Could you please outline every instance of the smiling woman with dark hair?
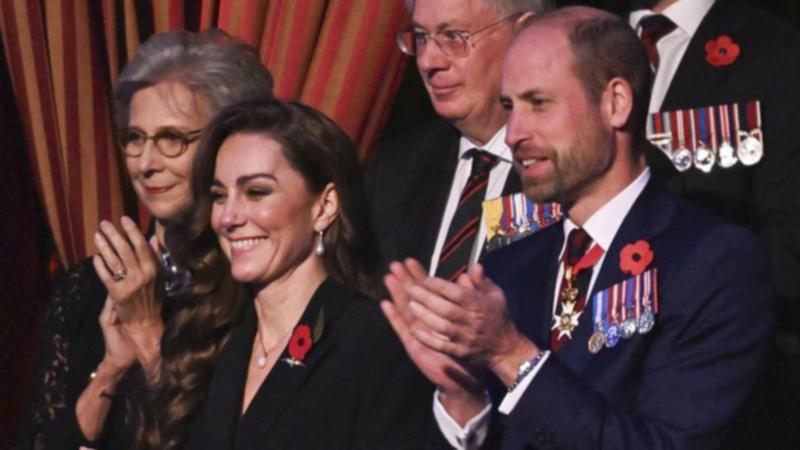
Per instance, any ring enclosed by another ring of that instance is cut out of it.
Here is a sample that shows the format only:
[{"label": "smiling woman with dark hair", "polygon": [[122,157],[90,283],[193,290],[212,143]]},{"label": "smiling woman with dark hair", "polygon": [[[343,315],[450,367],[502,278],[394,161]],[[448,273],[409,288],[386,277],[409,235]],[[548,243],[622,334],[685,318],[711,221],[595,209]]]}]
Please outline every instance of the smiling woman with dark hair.
[{"label": "smiling woman with dark hair", "polygon": [[[161,378],[147,408],[143,439],[147,449],[223,449],[232,447],[260,449],[419,449],[429,419],[431,387],[413,367],[374,301],[377,251],[366,208],[360,171],[353,143],[338,126],[322,114],[303,105],[266,101],[227,107],[209,125],[195,159],[192,176],[193,206],[167,231],[168,243],[178,261],[190,268],[194,276],[187,296],[197,309],[224,307],[230,314],[198,318],[176,312],[176,326],[165,336]],[[198,373],[196,361],[207,363],[205,342],[211,341],[224,335],[213,373]],[[222,267],[230,276],[217,276]]]}]

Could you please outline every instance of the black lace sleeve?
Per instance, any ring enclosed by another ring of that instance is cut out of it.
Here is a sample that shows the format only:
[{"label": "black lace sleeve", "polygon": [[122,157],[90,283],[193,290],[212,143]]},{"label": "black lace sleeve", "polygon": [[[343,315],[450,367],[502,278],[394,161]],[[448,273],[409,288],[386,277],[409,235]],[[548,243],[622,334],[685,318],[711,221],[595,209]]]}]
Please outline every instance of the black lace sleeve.
[{"label": "black lace sleeve", "polygon": [[75,405],[80,394],[86,387],[89,375],[101,360],[104,352],[103,339],[98,320],[107,292],[96,274],[90,260],[85,260],[61,276],[54,284],[50,294],[43,330],[42,342],[37,359],[30,399],[18,433],[15,449],[75,449],[86,443],[78,426],[75,414]]}]

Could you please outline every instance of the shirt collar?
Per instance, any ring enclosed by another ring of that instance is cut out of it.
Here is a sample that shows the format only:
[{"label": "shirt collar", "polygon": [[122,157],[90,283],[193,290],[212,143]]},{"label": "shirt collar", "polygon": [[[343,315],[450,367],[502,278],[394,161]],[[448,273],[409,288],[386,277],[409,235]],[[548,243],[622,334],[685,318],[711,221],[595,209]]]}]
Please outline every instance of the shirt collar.
[{"label": "shirt collar", "polygon": [[512,161],[512,153],[509,147],[505,144],[506,130],[506,126],[502,126],[497,132],[486,144],[482,146],[474,143],[462,135],[459,142],[459,158],[463,158],[466,152],[473,148],[478,148],[488,152],[496,156],[501,160],[511,163]]},{"label": "shirt collar", "polygon": [[[627,215],[635,201],[644,189],[651,176],[650,169],[646,167],[640,175],[625,188],[593,214],[586,222],[583,227],[592,240],[605,250],[609,248],[622,222]],[[570,231],[579,227],[567,217],[563,224],[565,236],[569,236]]]},{"label": "shirt collar", "polygon": [[[680,0],[665,9],[662,14],[671,20],[675,25],[689,36],[693,37],[697,29],[707,13],[714,4],[715,0]],[[642,19],[655,14],[652,10],[646,9],[638,9],[631,12],[629,16],[629,23],[635,30],[639,31],[639,25]]]}]

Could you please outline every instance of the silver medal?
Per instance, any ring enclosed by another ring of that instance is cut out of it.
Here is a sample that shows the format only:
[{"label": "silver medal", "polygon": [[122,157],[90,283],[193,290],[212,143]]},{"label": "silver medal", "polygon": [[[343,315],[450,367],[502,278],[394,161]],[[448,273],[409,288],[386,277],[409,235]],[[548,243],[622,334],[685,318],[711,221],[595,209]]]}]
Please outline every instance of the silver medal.
[{"label": "silver medal", "polygon": [[751,133],[740,132],[741,143],[737,151],[738,159],[746,166],[751,166],[759,162],[763,156],[763,145],[761,139],[761,131],[757,129],[750,132]]},{"label": "silver medal", "polygon": [[637,321],[637,331],[641,334],[645,334],[649,332],[653,328],[654,324],[654,315],[651,309],[647,308],[642,313],[639,317]]},{"label": "silver medal", "polygon": [[696,150],[694,162],[694,166],[698,169],[705,173],[709,173],[715,164],[716,156],[712,150],[704,144],[701,144]]},{"label": "silver medal", "polygon": [[691,168],[693,164],[693,160],[691,151],[684,147],[679,147],[672,156],[673,162],[678,171],[683,172],[687,171]]},{"label": "silver medal", "polygon": [[719,147],[717,163],[720,167],[725,168],[729,168],[733,166],[737,163],[736,151],[729,141],[724,141]]},{"label": "silver medal", "polygon": [[615,325],[610,325],[605,333],[606,341],[605,345],[610,348],[616,346],[620,338],[620,332],[619,328]]},{"label": "silver medal", "polygon": [[624,320],[620,328],[621,332],[621,336],[626,339],[630,338],[636,333],[637,329],[637,324],[635,319],[631,318],[626,318],[628,319]]}]

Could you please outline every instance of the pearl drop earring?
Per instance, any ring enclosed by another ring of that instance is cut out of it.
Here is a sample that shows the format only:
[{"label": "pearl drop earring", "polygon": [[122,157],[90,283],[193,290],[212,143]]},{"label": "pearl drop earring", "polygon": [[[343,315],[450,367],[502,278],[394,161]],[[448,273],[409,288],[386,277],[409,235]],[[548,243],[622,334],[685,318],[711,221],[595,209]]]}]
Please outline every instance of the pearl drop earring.
[{"label": "pearl drop earring", "polygon": [[316,255],[321,256],[325,254],[326,249],[323,241],[324,235],[324,229],[317,230],[318,234],[318,239],[314,250]]}]

